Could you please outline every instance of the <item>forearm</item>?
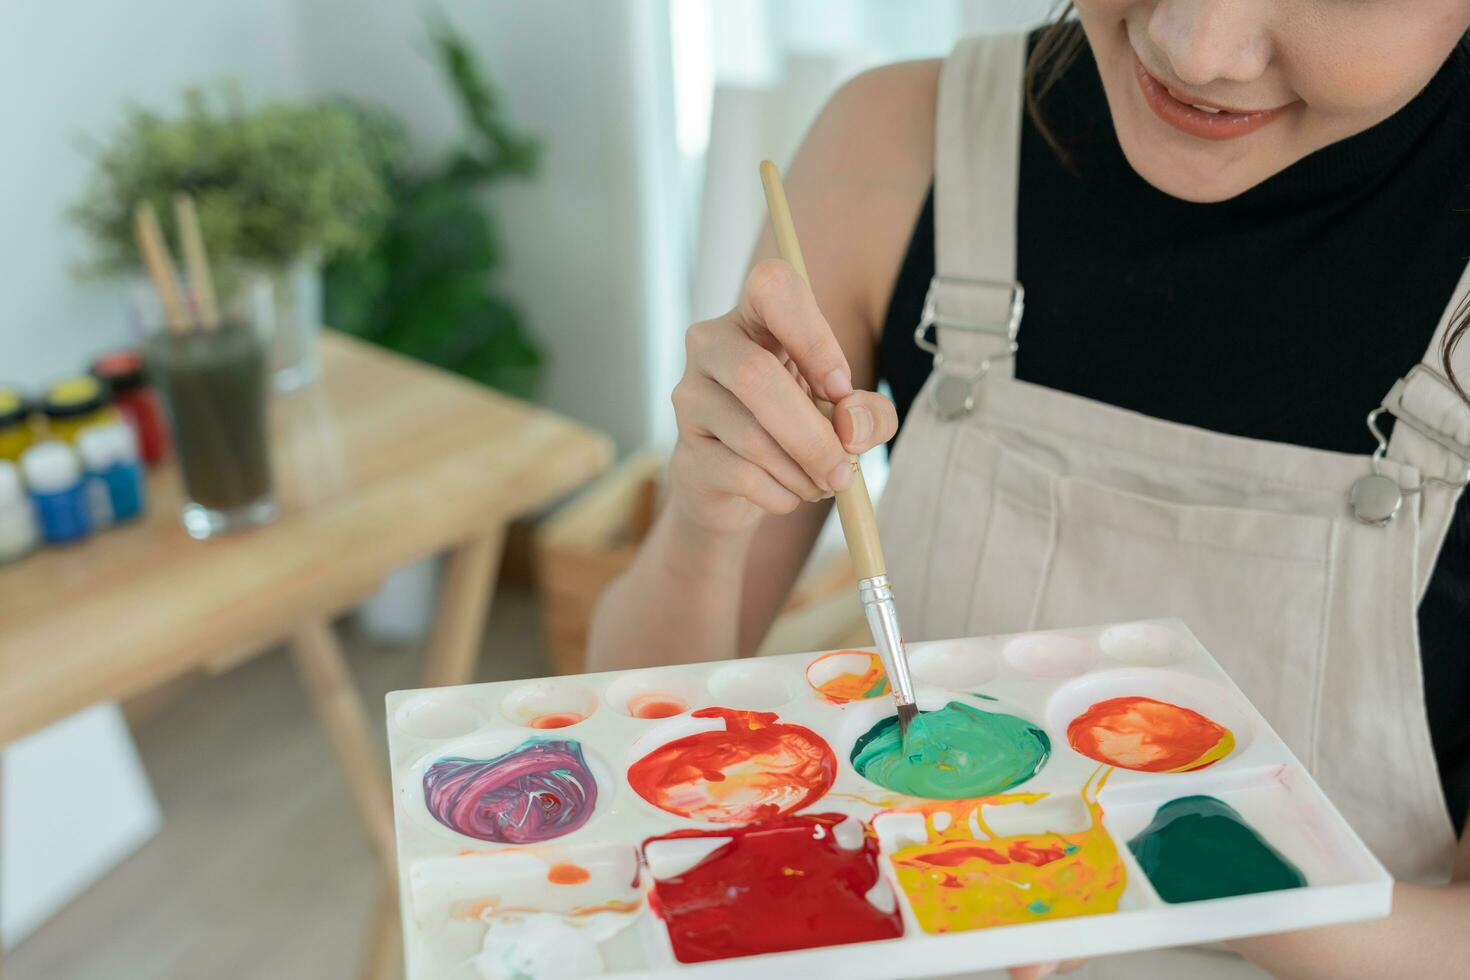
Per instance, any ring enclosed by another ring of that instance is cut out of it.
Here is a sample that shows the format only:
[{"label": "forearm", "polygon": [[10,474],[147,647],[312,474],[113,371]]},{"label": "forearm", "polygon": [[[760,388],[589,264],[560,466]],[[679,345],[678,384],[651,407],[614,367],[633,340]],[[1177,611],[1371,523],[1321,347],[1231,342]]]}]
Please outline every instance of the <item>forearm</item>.
[{"label": "forearm", "polygon": [[1461,975],[1470,959],[1470,881],[1461,881],[1442,887],[1427,887],[1401,883],[1394,885],[1392,914],[1385,919],[1244,939],[1231,944],[1236,950],[1279,980],[1339,980],[1345,976],[1361,980],[1399,980],[1406,977],[1445,977]]},{"label": "forearm", "polygon": [[588,640],[588,669],[593,671],[734,658],[736,654],[742,576],[750,541],[750,532],[715,533],[683,521],[672,508],[665,508],[628,570],[604,592],[594,613]]}]

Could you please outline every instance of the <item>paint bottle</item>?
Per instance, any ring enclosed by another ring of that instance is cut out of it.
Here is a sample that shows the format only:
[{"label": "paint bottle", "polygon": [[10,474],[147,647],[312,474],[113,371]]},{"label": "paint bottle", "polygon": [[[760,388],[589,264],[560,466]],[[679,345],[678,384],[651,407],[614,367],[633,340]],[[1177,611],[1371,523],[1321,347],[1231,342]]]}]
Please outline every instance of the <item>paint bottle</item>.
[{"label": "paint bottle", "polygon": [[140,458],[149,467],[157,465],[167,453],[169,440],[158,395],[145,374],[142,356],[137,351],[123,350],[104,355],[93,363],[91,373],[104,384],[111,397],[113,405],[126,423],[135,431]]},{"label": "paint bottle", "polygon": [[19,470],[15,463],[9,460],[0,460],[0,563],[16,560],[28,554],[40,540],[33,504],[26,494]]},{"label": "paint bottle", "polygon": [[42,412],[46,419],[48,432],[52,438],[74,444],[77,433],[86,426],[116,420],[118,415],[107,403],[101,384],[89,375],[70,378],[54,383],[48,390],[42,404]]},{"label": "paint bottle", "polygon": [[0,387],[0,460],[18,461],[22,453],[32,444],[33,438],[27,420],[27,408],[24,398],[16,390]]},{"label": "paint bottle", "polygon": [[81,464],[71,446],[56,440],[46,440],[31,447],[22,456],[21,469],[29,488],[44,538],[49,543],[67,543],[85,538],[92,530],[91,514]]},{"label": "paint bottle", "polygon": [[114,522],[123,522],[137,517],[143,510],[145,497],[143,470],[133,429],[125,423],[115,422],[83,428],[77,436],[78,449],[85,467],[94,517],[105,515],[105,519],[93,521],[100,528]]}]

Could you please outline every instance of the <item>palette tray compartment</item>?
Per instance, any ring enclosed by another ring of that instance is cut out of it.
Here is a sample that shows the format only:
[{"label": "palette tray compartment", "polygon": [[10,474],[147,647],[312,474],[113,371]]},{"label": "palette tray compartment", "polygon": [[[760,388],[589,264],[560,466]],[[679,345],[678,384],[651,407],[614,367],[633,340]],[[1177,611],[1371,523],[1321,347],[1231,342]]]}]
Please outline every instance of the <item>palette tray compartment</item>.
[{"label": "palette tray compartment", "polygon": [[1388,913],[1392,881],[1289,750],[1181,621],[1163,620],[911,644],[910,659],[923,725],[901,746],[881,664],[872,650],[849,650],[393,693],[386,699],[408,980],[489,980],[598,975],[626,978],[801,978],[828,970],[852,978],[940,976],[1013,964],[1205,942],[1382,916]]}]

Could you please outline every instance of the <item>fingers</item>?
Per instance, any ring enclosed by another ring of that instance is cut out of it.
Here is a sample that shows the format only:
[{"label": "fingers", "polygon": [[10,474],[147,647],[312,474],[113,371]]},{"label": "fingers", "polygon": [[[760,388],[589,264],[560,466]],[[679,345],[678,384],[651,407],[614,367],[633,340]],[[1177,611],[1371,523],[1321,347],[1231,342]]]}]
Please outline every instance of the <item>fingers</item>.
[{"label": "fingers", "polygon": [[1086,958],[1064,960],[1058,965],[1056,973],[1060,974],[1065,974],[1072,973],[1079,970],[1087,964],[1088,960]]},{"label": "fingers", "polygon": [[681,444],[685,449],[685,471],[682,475],[694,488],[707,494],[740,497],[771,514],[789,514],[800,505],[802,499],[784,487],[764,469],[737,454],[717,439],[705,436],[681,436]]},{"label": "fingers", "polygon": [[738,332],[698,324],[687,333],[691,363],[699,365],[705,374],[728,391],[749,410],[759,424],[798,465],[815,485],[825,490],[843,490],[851,483],[852,475],[846,452],[833,429],[777,356]]},{"label": "fingers", "polygon": [[814,391],[829,401],[836,402],[852,393],[851,370],[833,331],[819,310],[810,288],[790,264],[778,259],[767,259],[756,264],[747,279],[737,312],[742,323],[754,336],[766,331],[773,336],[790,356]]},{"label": "fingers", "polygon": [[782,486],[803,499],[812,502],[822,499],[827,495],[759,423],[751,412],[723,387],[706,378],[700,377],[680,383],[685,390],[680,397],[688,402],[697,399],[701,402],[697,422],[691,421],[689,430],[696,434],[713,436],[740,456],[771,474]]},{"label": "fingers", "polygon": [[896,409],[891,400],[877,393],[859,390],[836,404],[832,417],[832,425],[841,443],[849,453],[860,454],[893,438],[898,428]]},{"label": "fingers", "polygon": [[1045,977],[1051,976],[1059,965],[1055,962],[1044,963],[1013,967],[1009,968],[1009,980],[1040,980]]}]

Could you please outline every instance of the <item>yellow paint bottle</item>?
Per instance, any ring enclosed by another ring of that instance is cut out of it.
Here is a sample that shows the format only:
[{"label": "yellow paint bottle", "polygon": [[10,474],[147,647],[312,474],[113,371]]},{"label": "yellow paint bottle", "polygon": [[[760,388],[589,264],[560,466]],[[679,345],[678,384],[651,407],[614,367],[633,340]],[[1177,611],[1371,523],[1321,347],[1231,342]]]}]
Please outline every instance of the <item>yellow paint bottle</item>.
[{"label": "yellow paint bottle", "polygon": [[84,427],[120,420],[115,411],[107,402],[106,396],[99,382],[91,376],[77,376],[54,383],[47,391],[42,407],[49,436],[75,445],[77,433]]},{"label": "yellow paint bottle", "polygon": [[27,421],[27,412],[25,402],[18,392],[10,389],[0,389],[0,459],[18,461],[21,455],[33,443],[32,434]]}]

